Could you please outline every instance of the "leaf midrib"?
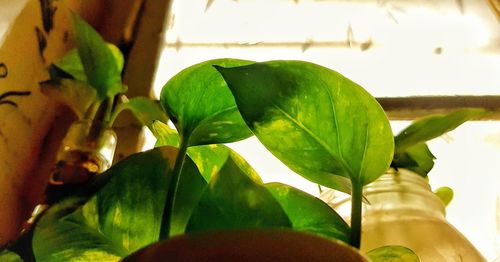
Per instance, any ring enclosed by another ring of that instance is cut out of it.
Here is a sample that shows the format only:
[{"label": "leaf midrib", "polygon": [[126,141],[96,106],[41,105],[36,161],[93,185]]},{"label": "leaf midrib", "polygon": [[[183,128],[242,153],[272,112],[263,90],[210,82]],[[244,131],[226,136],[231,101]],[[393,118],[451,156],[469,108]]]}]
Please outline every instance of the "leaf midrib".
[{"label": "leaf midrib", "polygon": [[[328,152],[333,158],[341,160],[341,164],[344,169],[350,174],[348,175],[352,174],[352,172],[348,165],[345,162],[341,155],[337,158],[334,151],[329,145],[325,143],[318,137],[308,128],[301,123],[301,122],[294,118],[279,106],[273,102],[272,106],[276,109],[292,122],[308,134],[311,138]],[[343,175],[338,174],[341,176]]]},{"label": "leaf midrib", "polygon": [[91,227],[87,224],[78,222],[71,219],[65,219],[68,217],[64,217],[61,222],[72,224],[77,227],[79,227],[91,234],[103,240],[103,242],[107,242],[114,250],[115,252],[117,252],[113,254],[122,257],[124,257],[131,253],[128,251],[121,245],[112,240],[111,238],[107,236],[99,229]]}]

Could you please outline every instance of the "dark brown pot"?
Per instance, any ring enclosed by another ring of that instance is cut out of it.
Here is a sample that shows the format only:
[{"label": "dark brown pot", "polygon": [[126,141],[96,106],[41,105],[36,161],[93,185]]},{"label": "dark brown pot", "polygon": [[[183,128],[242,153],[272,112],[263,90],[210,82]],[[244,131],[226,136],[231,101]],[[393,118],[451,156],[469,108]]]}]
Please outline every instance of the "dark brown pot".
[{"label": "dark brown pot", "polygon": [[369,261],[355,249],[343,243],[334,241],[304,233],[280,230],[249,230],[245,231],[236,231],[214,232],[181,236],[175,237],[170,240],[158,243],[140,250],[123,261],[175,261],[180,262],[197,261],[235,261],[239,262],[252,261],[339,261],[347,262],[354,261]]}]

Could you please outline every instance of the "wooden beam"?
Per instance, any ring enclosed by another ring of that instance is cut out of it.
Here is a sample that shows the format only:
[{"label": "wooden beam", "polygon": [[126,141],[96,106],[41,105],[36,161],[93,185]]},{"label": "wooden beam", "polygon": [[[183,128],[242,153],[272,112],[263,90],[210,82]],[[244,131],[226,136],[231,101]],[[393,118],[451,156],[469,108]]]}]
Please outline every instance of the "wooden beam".
[{"label": "wooden beam", "polygon": [[[165,22],[172,2],[168,0],[161,1],[155,0],[144,0],[136,19],[137,23],[134,27],[135,31],[134,37],[126,36],[124,38],[130,37],[132,39],[132,47],[127,59],[124,72],[123,81],[128,87],[127,97],[132,97],[139,96],[152,97],[152,91],[153,83],[158,62],[162,50],[163,40],[163,34],[166,26]],[[119,161],[124,157],[138,151],[142,148],[144,137],[142,133],[142,127],[130,113],[126,112],[119,117],[115,124],[115,130],[118,136],[118,143],[114,162]],[[125,33],[131,31],[126,29]]]},{"label": "wooden beam", "polygon": [[459,108],[484,108],[494,112],[481,120],[500,120],[500,96],[413,96],[411,97],[389,97],[377,98],[377,99],[384,109],[391,120],[411,120],[431,114],[440,113],[445,113],[450,112]]}]

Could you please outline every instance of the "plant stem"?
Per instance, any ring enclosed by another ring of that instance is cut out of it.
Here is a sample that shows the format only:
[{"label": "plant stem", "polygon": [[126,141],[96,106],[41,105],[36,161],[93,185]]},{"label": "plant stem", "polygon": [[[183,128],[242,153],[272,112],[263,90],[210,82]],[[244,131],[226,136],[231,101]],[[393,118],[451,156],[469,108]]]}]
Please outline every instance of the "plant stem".
[{"label": "plant stem", "polygon": [[100,101],[96,101],[94,102],[93,102],[89,109],[85,112],[84,118],[85,120],[89,120],[93,121],[96,116],[98,110],[101,104],[101,102]]},{"label": "plant stem", "polygon": [[187,148],[187,142],[186,144],[183,139],[180,144],[180,148],[177,156],[172,174],[169,185],[166,198],[165,203],[162,220],[162,225],[160,235],[160,239],[167,239],[170,234],[170,226],[174,209],[174,205],[175,205],[178,187],[180,179],[180,175],[185,161]]},{"label": "plant stem", "polygon": [[112,126],[119,114],[127,108],[124,103],[119,103],[113,111],[109,119],[109,125]]},{"label": "plant stem", "polygon": [[109,127],[111,127],[112,124],[111,119],[113,111],[115,97],[109,97],[106,101],[106,108],[104,117],[104,121],[106,128]]},{"label": "plant stem", "polygon": [[353,181],[352,185],[351,204],[351,231],[350,244],[354,247],[359,249],[361,240],[361,231],[362,209],[362,192],[363,186],[358,183]]}]

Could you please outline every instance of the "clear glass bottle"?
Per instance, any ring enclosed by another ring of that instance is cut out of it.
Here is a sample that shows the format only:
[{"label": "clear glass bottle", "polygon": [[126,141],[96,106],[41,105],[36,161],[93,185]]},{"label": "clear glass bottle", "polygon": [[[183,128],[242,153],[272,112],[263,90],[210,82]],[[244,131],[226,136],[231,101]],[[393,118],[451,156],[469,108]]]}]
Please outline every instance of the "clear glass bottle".
[{"label": "clear glass bottle", "polygon": [[71,125],[64,139],[57,155],[57,160],[56,165],[52,173],[50,180],[50,185],[76,184],[83,183],[87,181],[95,175],[101,173],[106,170],[111,166],[116,146],[117,140],[116,133],[110,128],[103,127],[102,124],[90,121],[78,121]]},{"label": "clear glass bottle", "polygon": [[23,224],[23,232],[29,231],[36,220],[49,206],[66,196],[73,194],[79,190],[82,185],[97,175],[107,170],[111,166],[113,159],[117,143],[117,137],[115,132],[110,128],[104,126],[100,123],[87,120],[83,120],[75,122],[71,125],[66,134],[57,153],[55,166],[51,172],[49,182],[45,194],[45,202],[40,204],[35,207],[30,218]]},{"label": "clear glass bottle", "polygon": [[[402,169],[396,171],[392,169],[377,180],[364,188],[364,195],[370,204],[363,204],[363,210],[361,252],[365,252],[381,246],[390,245],[400,245],[412,249],[419,257],[422,262],[431,261],[468,261],[472,262],[479,261],[486,261],[470,242],[456,229],[445,220],[445,207],[441,201],[432,191],[427,181],[422,177],[410,171]],[[349,222],[351,201],[349,196],[332,197],[331,192],[325,192],[321,198],[338,211],[340,215]]]}]

